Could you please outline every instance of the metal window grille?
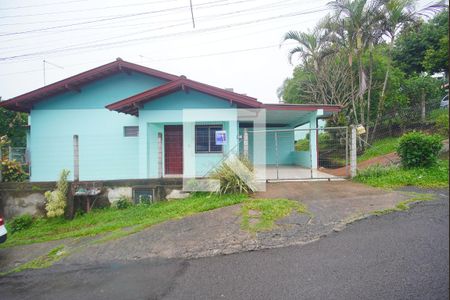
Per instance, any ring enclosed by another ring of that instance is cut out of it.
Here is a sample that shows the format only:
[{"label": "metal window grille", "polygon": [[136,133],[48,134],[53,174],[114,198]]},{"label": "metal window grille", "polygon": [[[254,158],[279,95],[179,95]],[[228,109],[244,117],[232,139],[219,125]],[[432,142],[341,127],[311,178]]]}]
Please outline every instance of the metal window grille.
[{"label": "metal window grille", "polygon": [[216,141],[215,136],[217,131],[223,130],[221,125],[196,125],[195,130],[195,149],[196,153],[222,153],[223,150],[222,145],[216,145]]}]

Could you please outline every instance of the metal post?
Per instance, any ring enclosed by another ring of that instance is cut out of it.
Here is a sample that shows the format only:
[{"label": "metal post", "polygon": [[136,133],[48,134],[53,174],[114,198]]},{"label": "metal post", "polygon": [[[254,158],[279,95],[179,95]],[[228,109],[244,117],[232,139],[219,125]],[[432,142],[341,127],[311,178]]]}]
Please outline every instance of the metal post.
[{"label": "metal post", "polygon": [[278,153],[278,135],[276,131],[275,132],[275,144],[276,160],[276,178],[278,181],[279,177],[279,163],[278,158],[279,160]]},{"label": "metal post", "polygon": [[248,129],[246,128],[244,128],[243,137],[243,153],[244,157],[248,158],[249,157],[248,152]]},{"label": "metal post", "polygon": [[[0,163],[0,181],[1,183],[2,181],[2,167]],[[0,146],[0,161],[1,163],[2,157],[2,150]]]},{"label": "metal post", "polygon": [[346,129],[345,135],[346,133],[345,138],[345,160],[346,176],[350,175],[349,174],[349,172],[348,157],[348,127]]},{"label": "metal post", "polygon": [[308,144],[309,144],[310,161],[310,177],[312,180],[314,176],[313,173],[313,157],[311,143],[312,135],[312,131],[313,130],[309,129],[309,139],[310,139]]},{"label": "metal post", "polygon": [[160,131],[158,134],[158,174],[161,179],[163,177],[162,166],[162,134]]},{"label": "metal post", "polygon": [[352,178],[356,176],[357,166],[357,148],[356,139],[357,135],[356,130],[356,126],[352,125],[351,130],[351,147],[350,152],[351,150],[350,157],[350,174]]},{"label": "metal post", "polygon": [[78,135],[74,135],[73,138],[74,156],[74,182],[78,182],[79,180],[79,142]]}]

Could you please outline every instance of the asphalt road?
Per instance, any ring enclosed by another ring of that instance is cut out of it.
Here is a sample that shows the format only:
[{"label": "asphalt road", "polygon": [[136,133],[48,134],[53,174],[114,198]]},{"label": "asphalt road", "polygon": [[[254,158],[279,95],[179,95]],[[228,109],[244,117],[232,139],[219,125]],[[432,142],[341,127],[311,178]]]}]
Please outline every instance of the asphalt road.
[{"label": "asphalt road", "polygon": [[192,260],[146,260],[100,265],[58,265],[48,269],[28,271],[0,278],[0,299],[217,299],[449,299],[449,212],[448,191],[444,197],[440,191],[440,200],[418,204],[408,211],[365,219],[348,226],[344,231],[332,234],[308,245],[298,246]]}]

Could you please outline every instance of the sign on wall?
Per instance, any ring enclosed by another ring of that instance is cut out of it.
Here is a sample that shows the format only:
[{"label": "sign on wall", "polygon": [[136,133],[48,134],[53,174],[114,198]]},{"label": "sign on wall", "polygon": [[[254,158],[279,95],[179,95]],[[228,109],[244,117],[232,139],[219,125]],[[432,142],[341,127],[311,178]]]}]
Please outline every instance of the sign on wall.
[{"label": "sign on wall", "polygon": [[226,132],[225,130],[215,131],[215,139],[216,145],[226,145],[227,143],[227,137]]}]

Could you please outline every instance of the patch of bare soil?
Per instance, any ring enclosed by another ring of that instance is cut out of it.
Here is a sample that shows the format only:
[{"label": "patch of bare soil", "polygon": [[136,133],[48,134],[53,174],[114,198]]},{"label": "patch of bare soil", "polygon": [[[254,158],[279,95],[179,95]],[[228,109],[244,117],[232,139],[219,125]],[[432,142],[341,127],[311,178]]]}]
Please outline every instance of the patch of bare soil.
[{"label": "patch of bare soil", "polygon": [[[378,164],[383,166],[400,163],[400,159],[397,153],[393,152],[388,154],[376,157],[373,158],[362,162],[358,162],[357,167],[358,170],[362,170],[370,166]],[[335,169],[324,168],[322,167],[318,170],[335,176],[349,176],[347,167],[343,167]]]}]

